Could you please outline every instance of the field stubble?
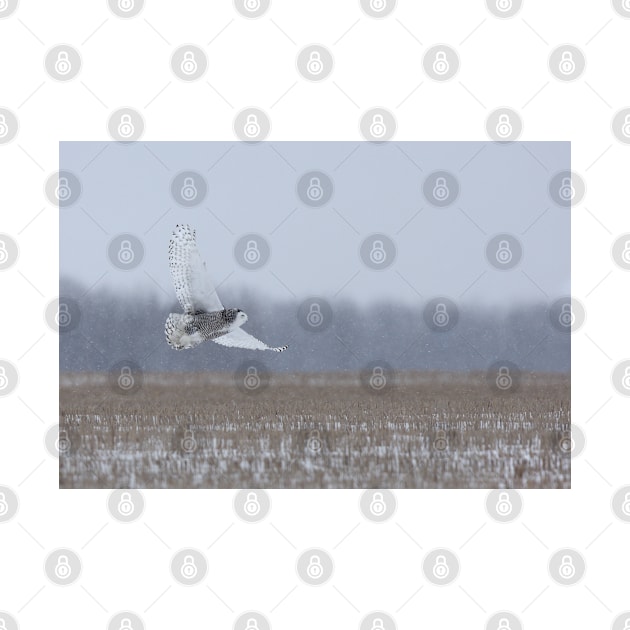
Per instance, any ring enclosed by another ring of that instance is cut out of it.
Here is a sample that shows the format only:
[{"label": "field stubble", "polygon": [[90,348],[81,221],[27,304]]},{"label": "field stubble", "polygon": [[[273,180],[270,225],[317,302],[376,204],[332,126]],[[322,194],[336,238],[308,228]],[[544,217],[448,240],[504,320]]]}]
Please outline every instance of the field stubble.
[{"label": "field stubble", "polygon": [[60,454],[60,488],[570,488],[570,383],[568,375],[524,375],[517,392],[500,393],[489,388],[484,374],[405,373],[399,376],[396,386],[377,394],[361,386],[358,374],[275,375],[266,391],[247,394],[237,389],[231,375],[215,373],[196,374],[147,374],[141,390],[124,396],[112,391],[105,374],[62,374],[60,378],[60,430],[66,430],[68,448]]}]

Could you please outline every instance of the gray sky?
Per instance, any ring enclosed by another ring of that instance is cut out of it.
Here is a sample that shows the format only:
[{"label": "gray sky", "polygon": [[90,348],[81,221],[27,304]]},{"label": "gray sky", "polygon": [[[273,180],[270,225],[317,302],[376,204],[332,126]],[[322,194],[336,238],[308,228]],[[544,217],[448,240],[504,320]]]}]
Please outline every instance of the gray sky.
[{"label": "gray sky", "polygon": [[[570,169],[570,142],[539,142],[500,144],[488,142],[410,142],[381,144],[346,142],[283,142],[248,144],[232,142],[157,142],[126,144],[94,142],[62,142],[60,149],[61,168],[74,172],[83,184],[80,198],[70,206],[61,208],[60,273],[91,285],[106,272],[100,283],[119,288],[155,287],[151,277],[174,298],[168,271],[167,247],[171,231],[179,221],[197,228],[199,247],[216,284],[232,273],[224,286],[236,289],[256,289],[278,298],[318,296],[370,300],[415,301],[438,296],[489,305],[545,300],[570,294],[570,209],[557,206],[547,192],[550,180],[557,172]],[[108,243],[122,232],[134,233],[146,247],[142,265],[130,271],[119,271],[107,258]],[[523,246],[523,257],[518,266],[508,271],[494,269],[486,259],[486,244],[498,233],[514,234]],[[363,239],[374,233],[385,233],[396,243],[396,261],[385,270],[373,271],[364,265],[358,253]],[[271,247],[271,259],[257,271],[242,269],[234,260],[234,245],[246,232],[264,235]],[[298,180],[308,171],[322,171],[331,177],[335,191],[323,207],[307,207],[295,192]],[[181,171],[201,172],[208,183],[204,202],[193,207],[181,207],[171,195],[171,182]],[[431,173],[443,170],[453,173],[461,191],[452,206],[432,207],[423,194],[423,183]]]}]

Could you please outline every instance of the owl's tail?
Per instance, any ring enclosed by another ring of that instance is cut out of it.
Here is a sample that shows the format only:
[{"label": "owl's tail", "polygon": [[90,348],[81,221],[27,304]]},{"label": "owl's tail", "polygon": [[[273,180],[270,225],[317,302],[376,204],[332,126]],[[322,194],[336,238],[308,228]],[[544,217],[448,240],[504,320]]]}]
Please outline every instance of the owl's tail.
[{"label": "owl's tail", "polygon": [[180,350],[191,346],[188,346],[182,342],[182,337],[186,335],[185,328],[185,316],[182,314],[174,313],[170,313],[165,324],[165,333],[167,342],[173,349]]}]

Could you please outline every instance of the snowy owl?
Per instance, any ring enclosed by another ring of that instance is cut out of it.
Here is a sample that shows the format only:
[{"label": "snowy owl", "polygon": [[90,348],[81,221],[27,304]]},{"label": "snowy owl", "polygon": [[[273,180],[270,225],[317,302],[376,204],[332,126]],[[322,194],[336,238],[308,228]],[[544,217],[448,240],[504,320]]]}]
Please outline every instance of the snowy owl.
[{"label": "snowy owl", "polygon": [[211,340],[223,346],[262,350],[283,351],[289,346],[271,347],[245,332],[241,327],[248,319],[247,315],[240,309],[233,308],[225,309],[218,296],[199,253],[196,242],[196,232],[189,225],[177,225],[169,242],[169,266],[177,297],[184,313],[170,313],[165,323],[165,332],[168,345],[177,350],[192,348],[207,340]]}]

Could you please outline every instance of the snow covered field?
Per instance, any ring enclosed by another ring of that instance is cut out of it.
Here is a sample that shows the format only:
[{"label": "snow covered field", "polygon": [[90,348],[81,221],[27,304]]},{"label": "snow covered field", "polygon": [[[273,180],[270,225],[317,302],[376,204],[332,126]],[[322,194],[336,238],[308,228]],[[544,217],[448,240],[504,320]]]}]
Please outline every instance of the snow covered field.
[{"label": "snow covered field", "polygon": [[395,385],[377,393],[362,385],[358,374],[274,374],[267,388],[247,393],[236,387],[231,373],[146,374],[140,389],[123,396],[110,385],[107,374],[60,374],[60,487],[65,488],[570,488],[570,377],[548,374],[524,375],[517,391],[499,392],[490,387],[484,374],[426,373],[398,373]]}]

